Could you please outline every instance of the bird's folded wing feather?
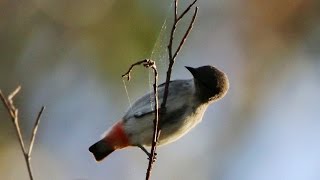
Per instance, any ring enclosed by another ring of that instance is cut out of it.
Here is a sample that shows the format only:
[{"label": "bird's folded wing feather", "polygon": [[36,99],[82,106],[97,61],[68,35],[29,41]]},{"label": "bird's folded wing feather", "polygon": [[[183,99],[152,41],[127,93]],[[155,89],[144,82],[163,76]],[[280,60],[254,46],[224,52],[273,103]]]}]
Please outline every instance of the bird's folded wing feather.
[{"label": "bird's folded wing feather", "polygon": [[[151,92],[138,99],[129,109],[124,117],[124,119],[131,119],[133,116],[135,120],[136,119],[144,118],[145,116],[154,114],[155,110],[154,109],[154,97],[153,92]],[[189,83],[190,80],[176,80],[170,82],[169,90],[169,94],[167,102],[172,104],[172,102],[182,104],[177,107],[180,109],[179,106],[183,106],[184,102],[178,102],[176,101],[181,101],[178,95],[174,96],[173,97],[171,92],[170,94],[170,91],[174,91],[177,93],[182,94],[187,93],[185,88],[184,89],[186,83]],[[158,86],[159,101],[159,106],[160,106],[163,99],[164,88],[164,84],[162,84]],[[175,111],[175,109],[167,108],[166,112],[169,113],[167,112]],[[162,121],[162,118],[159,120]]]}]

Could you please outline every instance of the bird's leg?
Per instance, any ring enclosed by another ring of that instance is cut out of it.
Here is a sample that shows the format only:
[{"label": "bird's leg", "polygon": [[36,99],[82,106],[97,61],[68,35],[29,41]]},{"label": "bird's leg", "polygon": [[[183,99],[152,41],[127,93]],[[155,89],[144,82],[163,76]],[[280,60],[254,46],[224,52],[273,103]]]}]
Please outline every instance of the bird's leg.
[{"label": "bird's leg", "polygon": [[[148,157],[149,160],[151,156],[151,155],[146,149],[146,148],[139,144],[136,146],[139,147]],[[157,155],[155,152],[154,161],[156,160],[156,155]]]},{"label": "bird's leg", "polygon": [[149,157],[150,157],[150,153],[145,149],[146,148],[139,144],[136,146],[138,147]]}]

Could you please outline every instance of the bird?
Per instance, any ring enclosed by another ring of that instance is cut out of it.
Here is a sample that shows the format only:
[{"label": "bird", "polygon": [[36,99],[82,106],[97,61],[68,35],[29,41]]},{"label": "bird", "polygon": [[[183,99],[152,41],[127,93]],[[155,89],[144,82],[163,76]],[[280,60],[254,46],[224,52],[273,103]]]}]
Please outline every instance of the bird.
[{"label": "bird", "polygon": [[[161,131],[158,141],[157,146],[160,146],[168,144],[177,140],[187,133],[200,122],[208,106],[213,103],[223,98],[226,94],[229,88],[229,81],[227,75],[217,68],[210,65],[195,68],[186,66],[184,67],[193,75],[193,79],[173,80],[169,82],[169,92],[164,113],[160,113],[159,120],[159,127]],[[100,161],[116,150],[122,149],[128,147],[138,147],[142,150],[149,156],[150,155],[145,147],[147,146],[151,147],[154,130],[153,125],[155,111],[149,98],[153,96],[153,92],[150,92],[135,101],[128,109],[124,116],[106,131],[104,136],[100,140],[89,147],[89,150],[93,155],[96,161]],[[158,86],[159,102],[162,103],[165,86],[165,83]]]}]

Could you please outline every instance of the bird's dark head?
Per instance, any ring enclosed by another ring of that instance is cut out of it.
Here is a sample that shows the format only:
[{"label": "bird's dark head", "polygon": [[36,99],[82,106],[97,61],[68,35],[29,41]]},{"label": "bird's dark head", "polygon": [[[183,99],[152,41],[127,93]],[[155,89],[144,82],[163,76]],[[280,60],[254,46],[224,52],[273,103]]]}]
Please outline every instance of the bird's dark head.
[{"label": "bird's dark head", "polygon": [[203,66],[196,68],[189,67],[185,66],[191,73],[193,75],[196,88],[196,92],[199,97],[202,101],[209,102],[215,101],[220,99],[224,97],[227,92],[229,88],[229,82],[227,77],[226,74],[216,68],[212,66],[208,65],[209,66]]}]

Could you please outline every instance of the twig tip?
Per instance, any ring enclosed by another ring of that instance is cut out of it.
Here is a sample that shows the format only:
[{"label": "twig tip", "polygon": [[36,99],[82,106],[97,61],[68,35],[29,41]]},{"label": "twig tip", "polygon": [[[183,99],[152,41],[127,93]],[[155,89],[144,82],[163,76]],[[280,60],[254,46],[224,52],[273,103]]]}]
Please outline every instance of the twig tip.
[{"label": "twig tip", "polygon": [[18,94],[21,89],[21,85],[19,85],[10,95],[9,93],[8,99],[11,103],[12,99],[17,95],[15,94]]}]

